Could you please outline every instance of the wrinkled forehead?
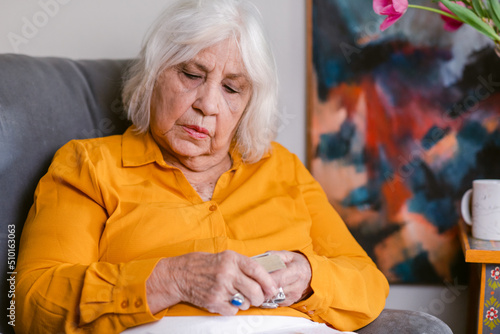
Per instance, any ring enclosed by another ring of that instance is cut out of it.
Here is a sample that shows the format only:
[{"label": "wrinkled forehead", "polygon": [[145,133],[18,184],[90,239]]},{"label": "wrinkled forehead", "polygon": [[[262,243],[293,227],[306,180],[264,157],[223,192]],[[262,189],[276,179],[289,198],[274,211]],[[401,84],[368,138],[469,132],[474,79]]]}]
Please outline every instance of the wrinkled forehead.
[{"label": "wrinkled forehead", "polygon": [[203,49],[191,59],[182,63],[183,66],[189,66],[206,73],[210,73],[214,71],[218,71],[224,74],[225,77],[236,78],[243,78],[250,81],[249,75],[236,42],[228,40]]}]

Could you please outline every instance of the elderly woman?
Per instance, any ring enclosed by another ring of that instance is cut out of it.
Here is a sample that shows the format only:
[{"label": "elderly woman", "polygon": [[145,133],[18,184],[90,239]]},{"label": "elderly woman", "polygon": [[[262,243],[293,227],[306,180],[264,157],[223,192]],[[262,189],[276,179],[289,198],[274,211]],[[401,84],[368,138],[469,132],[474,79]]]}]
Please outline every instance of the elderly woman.
[{"label": "elderly woman", "polygon": [[[388,290],[388,282],[353,238],[317,183],[297,158],[275,142],[277,111],[277,81],[273,57],[256,10],[248,1],[226,0],[187,0],[173,5],[160,17],[128,74],[123,93],[132,125],[122,136],[72,141],[58,151],[49,170],[37,187],[34,203],[23,231],[18,265],[17,306],[19,320],[15,329],[21,333],[112,333],[161,319],[174,321],[185,316],[193,316],[224,315],[230,323],[233,315],[274,316],[266,319],[291,319],[324,323],[341,330],[357,329],[372,321],[383,309]],[[282,269],[270,272],[252,257],[268,251],[275,256],[273,261]]]}]

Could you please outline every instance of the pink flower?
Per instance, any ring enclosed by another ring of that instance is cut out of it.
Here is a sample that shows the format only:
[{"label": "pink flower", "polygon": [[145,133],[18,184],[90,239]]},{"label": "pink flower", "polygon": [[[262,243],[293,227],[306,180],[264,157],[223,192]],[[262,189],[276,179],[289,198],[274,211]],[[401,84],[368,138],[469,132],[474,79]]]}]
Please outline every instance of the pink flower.
[{"label": "pink flower", "polygon": [[[444,29],[448,31],[454,31],[461,27],[463,24],[463,22],[453,19],[447,16],[441,15],[442,20],[443,18],[444,24]],[[439,5],[440,9],[444,11],[453,15],[456,15],[448,9],[443,3],[439,2]],[[464,7],[465,7],[465,5],[462,1],[457,1],[456,4],[458,4]]]},{"label": "pink flower", "polygon": [[498,310],[497,310],[492,307],[486,312],[486,318],[487,318],[491,321],[497,318],[498,316]]},{"label": "pink flower", "polygon": [[498,280],[500,277],[500,268],[498,267],[497,267],[493,270],[491,270],[491,277],[495,279],[496,280]]},{"label": "pink flower", "polygon": [[373,0],[373,8],[376,13],[380,15],[387,15],[387,17],[380,26],[380,30],[383,31],[396,22],[406,11],[408,7],[408,0]]}]

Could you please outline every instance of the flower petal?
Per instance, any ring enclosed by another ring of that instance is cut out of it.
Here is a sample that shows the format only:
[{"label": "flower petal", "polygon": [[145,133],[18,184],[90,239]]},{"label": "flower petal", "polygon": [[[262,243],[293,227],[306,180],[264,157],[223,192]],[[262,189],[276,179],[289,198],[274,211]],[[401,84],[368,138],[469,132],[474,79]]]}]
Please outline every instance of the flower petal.
[{"label": "flower petal", "polygon": [[402,14],[396,11],[395,11],[393,6],[387,6],[381,10],[380,15],[386,15],[390,16],[395,15],[400,15]]},{"label": "flower petal", "polygon": [[392,6],[392,0],[373,0],[373,7],[374,11],[378,14],[381,14],[382,9],[388,6]]},{"label": "flower petal", "polygon": [[400,19],[402,15],[394,15],[392,16],[388,16],[382,23],[380,27],[380,30],[383,31],[385,30],[392,25],[398,20]]},{"label": "flower petal", "polygon": [[393,0],[393,6],[396,11],[400,13],[404,13],[407,10],[408,6],[408,0]]},{"label": "flower petal", "polygon": [[[463,22],[451,18],[447,16],[441,15],[440,16],[441,18],[444,22],[444,29],[448,31],[455,31],[460,28],[463,24]],[[444,4],[440,2],[439,5],[440,9],[444,11],[453,15],[456,15],[448,9]],[[466,7],[464,3],[460,1],[456,2],[456,3],[464,7]],[[493,276],[493,272],[492,270],[492,274]]]},{"label": "flower petal", "polygon": [[[451,20],[449,21],[445,20],[443,28],[447,31],[453,32],[454,31],[458,30],[463,24],[463,23],[456,20],[449,19]],[[443,19],[444,21],[444,18]]]}]

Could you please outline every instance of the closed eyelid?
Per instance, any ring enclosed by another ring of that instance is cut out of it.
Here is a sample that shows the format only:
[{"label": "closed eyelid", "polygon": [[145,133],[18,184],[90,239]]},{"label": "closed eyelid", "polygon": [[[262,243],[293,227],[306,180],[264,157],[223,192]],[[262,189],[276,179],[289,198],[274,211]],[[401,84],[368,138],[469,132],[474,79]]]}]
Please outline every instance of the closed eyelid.
[{"label": "closed eyelid", "polygon": [[[225,76],[222,81],[223,85],[227,87],[235,92],[240,93],[252,86],[248,77],[246,74],[234,73],[230,73]],[[202,64],[195,62],[186,62],[180,64],[177,66],[180,71],[184,73],[184,75],[194,78],[203,78],[207,79],[210,75],[210,72],[208,68]]]},{"label": "closed eyelid", "polygon": [[240,79],[233,80],[235,79],[228,79],[226,86],[228,86],[232,89],[239,92],[242,92],[250,88],[251,86],[250,82],[248,80],[239,78]]},{"label": "closed eyelid", "polygon": [[194,78],[199,79],[203,78],[203,75],[192,73],[188,71],[183,71],[183,74],[188,77],[190,78]]}]

